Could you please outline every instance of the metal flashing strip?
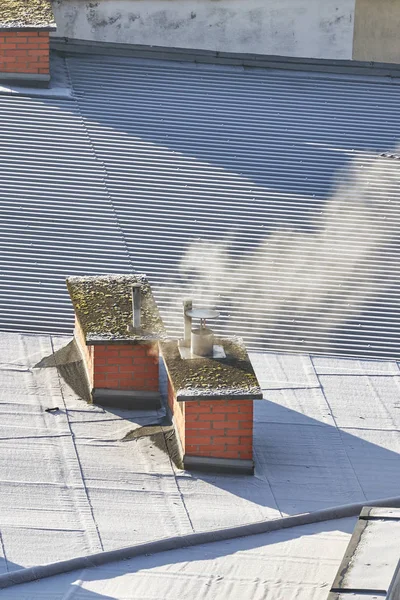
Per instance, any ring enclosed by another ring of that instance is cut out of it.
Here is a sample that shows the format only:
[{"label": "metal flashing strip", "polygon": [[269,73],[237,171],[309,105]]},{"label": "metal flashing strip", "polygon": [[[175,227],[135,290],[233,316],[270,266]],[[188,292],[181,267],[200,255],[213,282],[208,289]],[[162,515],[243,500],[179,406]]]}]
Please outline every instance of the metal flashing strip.
[{"label": "metal flashing strip", "polygon": [[390,586],[388,591],[387,600],[399,600],[400,596],[400,559],[399,561],[397,567]]},{"label": "metal flashing strip", "polygon": [[400,77],[400,65],[389,63],[381,63],[370,61],[363,61],[332,59],[313,59],[305,57],[300,58],[275,55],[249,54],[185,48],[106,42],[59,37],[55,35],[50,38],[50,46],[52,50],[63,53],[72,54],[76,53],[86,55],[96,54],[108,56],[125,57],[170,61],[191,62],[201,64],[207,64],[239,66],[271,69],[355,75],[372,75],[384,77]]},{"label": "metal flashing strip", "polygon": [[192,471],[207,472],[212,472],[236,474],[253,475],[254,473],[254,464],[252,460],[237,459],[219,458],[194,456],[184,455],[183,462],[184,468]]},{"label": "metal flashing strip", "polygon": [[161,407],[161,395],[157,392],[152,392],[128,390],[115,390],[99,388],[95,388],[92,392],[93,402],[99,405],[117,408],[134,409],[157,409]]},{"label": "metal flashing strip", "polygon": [[50,81],[50,74],[36,74],[22,73],[4,72],[0,72],[0,82],[14,83],[22,86],[22,85],[47,88]]},{"label": "metal flashing strip", "polygon": [[353,597],[357,595],[370,597],[371,596],[383,598],[387,598],[387,594],[385,590],[376,590],[372,589],[368,590],[355,588],[350,588],[346,590],[332,588],[331,593],[328,598],[328,600],[333,600],[336,598],[335,594],[340,594],[344,597],[348,596]]}]

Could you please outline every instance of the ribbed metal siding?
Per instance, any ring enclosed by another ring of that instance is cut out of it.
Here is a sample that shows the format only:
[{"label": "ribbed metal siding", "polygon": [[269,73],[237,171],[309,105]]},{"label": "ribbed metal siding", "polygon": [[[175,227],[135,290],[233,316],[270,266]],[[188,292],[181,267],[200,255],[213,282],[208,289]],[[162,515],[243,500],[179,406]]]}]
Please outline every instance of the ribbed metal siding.
[{"label": "ribbed metal siding", "polygon": [[[78,102],[96,152],[108,172],[107,184],[136,268],[147,273],[157,288],[157,298],[170,324],[176,324],[180,297],[188,292],[217,303],[224,312],[224,325],[233,333],[243,335],[252,347],[400,358],[399,321],[399,160],[378,155],[395,148],[400,132],[400,87],[384,81],[301,75],[295,73],[148,62],[121,58],[92,57],[67,59]],[[183,274],[179,267],[189,248],[194,250]]]},{"label": "ribbed metal siding", "polygon": [[73,315],[65,285],[65,276],[69,274],[116,272],[130,272],[128,255],[104,183],[105,171],[95,156],[75,102],[0,96],[0,329],[68,333],[72,331]]}]

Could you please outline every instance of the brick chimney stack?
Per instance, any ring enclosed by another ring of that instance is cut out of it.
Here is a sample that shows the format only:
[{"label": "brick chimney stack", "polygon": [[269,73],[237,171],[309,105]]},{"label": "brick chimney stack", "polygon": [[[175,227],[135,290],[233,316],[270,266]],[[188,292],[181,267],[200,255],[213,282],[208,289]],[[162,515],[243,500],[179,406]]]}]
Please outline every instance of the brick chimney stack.
[{"label": "brick chimney stack", "polygon": [[0,11],[0,81],[24,85],[47,86],[50,80],[49,47],[49,33],[56,29],[50,0],[2,0]]},{"label": "brick chimney stack", "polygon": [[85,366],[91,395],[94,403],[106,406],[130,408],[151,408],[160,406],[159,381],[159,356],[158,341],[164,334],[164,327],[146,277],[142,275],[111,275],[88,277],[68,277],[67,285],[75,311],[75,340],[81,352]]},{"label": "brick chimney stack", "polygon": [[[94,403],[112,407],[137,408],[160,408],[159,379],[159,350],[161,350],[168,379],[168,405],[167,409],[176,433],[178,464],[185,469],[250,474],[254,473],[253,452],[253,401],[262,399],[263,395],[244,344],[240,337],[222,338],[213,335],[212,351],[205,356],[193,353],[193,348],[187,346],[188,339],[181,340],[167,339],[163,323],[146,277],[142,275],[109,275],[103,276],[67,278],[67,285],[75,312],[75,340],[80,350],[86,370],[88,386]],[[194,309],[185,302],[185,317],[212,316],[216,311]],[[190,332],[197,337],[200,331],[195,328]],[[189,329],[185,320],[185,334],[189,334]],[[210,330],[204,328],[208,337]]]},{"label": "brick chimney stack", "polygon": [[216,338],[217,344],[224,349],[224,357],[220,358],[193,356],[186,358],[182,355],[178,341],[160,341],[161,349],[168,376],[168,403],[173,422],[180,444],[183,467],[187,469],[233,473],[252,474],[254,470],[253,455],[253,401],[262,399],[263,395],[243,342],[240,338]]}]

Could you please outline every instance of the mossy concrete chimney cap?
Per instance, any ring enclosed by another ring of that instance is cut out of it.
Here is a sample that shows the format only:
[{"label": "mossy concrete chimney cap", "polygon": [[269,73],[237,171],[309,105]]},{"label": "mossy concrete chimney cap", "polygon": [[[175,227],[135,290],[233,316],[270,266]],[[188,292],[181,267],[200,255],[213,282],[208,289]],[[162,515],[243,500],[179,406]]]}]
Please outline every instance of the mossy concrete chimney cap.
[{"label": "mossy concrete chimney cap", "polygon": [[50,0],[0,0],[0,29],[21,29],[30,28],[50,30],[56,30],[55,20]]},{"label": "mossy concrete chimney cap", "polygon": [[[87,345],[110,343],[136,343],[154,341],[165,337],[165,329],[152,293],[150,285],[145,275],[137,274],[133,275],[73,276],[67,278],[67,287],[79,322],[86,337]],[[140,283],[141,289],[141,326],[139,331],[132,331],[132,285]]]},{"label": "mossy concrete chimney cap", "polygon": [[223,360],[204,357],[187,360],[182,358],[179,351],[178,342],[174,340],[168,340],[160,342],[160,347],[166,368],[178,402],[204,400],[262,400],[263,394],[244,344],[243,339],[236,337],[229,338],[216,338],[216,343],[223,346],[226,356]]}]

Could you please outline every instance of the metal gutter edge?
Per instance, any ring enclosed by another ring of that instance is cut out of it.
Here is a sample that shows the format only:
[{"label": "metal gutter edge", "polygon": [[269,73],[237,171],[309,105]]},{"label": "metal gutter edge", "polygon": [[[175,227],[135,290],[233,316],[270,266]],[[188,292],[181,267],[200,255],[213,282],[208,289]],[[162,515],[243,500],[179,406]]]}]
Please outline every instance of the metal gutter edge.
[{"label": "metal gutter edge", "polygon": [[166,538],[110,551],[102,552],[63,561],[18,570],[0,575],[0,590],[19,584],[26,583],[72,571],[86,569],[121,560],[127,560],[135,557],[221,541],[255,535],[305,525],[343,518],[358,516],[364,506],[400,507],[400,497],[394,497],[338,506],[318,511],[280,518],[268,521],[256,522],[234,527]]},{"label": "metal gutter edge", "polygon": [[400,64],[382,63],[347,60],[340,60],[305,58],[298,58],[282,56],[235,53],[179,48],[103,42],[64,38],[53,36],[50,40],[50,48],[58,52],[129,57],[220,65],[228,65],[259,68],[355,75],[369,75],[396,78],[400,78]]}]

